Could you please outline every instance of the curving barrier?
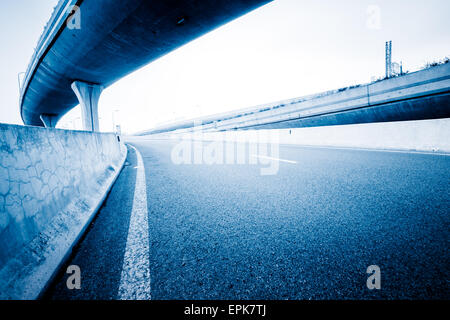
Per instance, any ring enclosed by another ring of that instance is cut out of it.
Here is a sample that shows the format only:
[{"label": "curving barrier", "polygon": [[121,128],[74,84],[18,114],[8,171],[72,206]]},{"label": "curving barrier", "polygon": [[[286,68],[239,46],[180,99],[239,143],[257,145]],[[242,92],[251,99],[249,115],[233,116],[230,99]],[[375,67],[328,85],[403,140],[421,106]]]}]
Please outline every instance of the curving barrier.
[{"label": "curving barrier", "polygon": [[74,245],[81,236],[99,209],[122,168],[127,153],[125,145],[112,133],[96,133],[14,125],[0,124],[0,299],[35,299],[39,297],[65,260],[69,256]]}]

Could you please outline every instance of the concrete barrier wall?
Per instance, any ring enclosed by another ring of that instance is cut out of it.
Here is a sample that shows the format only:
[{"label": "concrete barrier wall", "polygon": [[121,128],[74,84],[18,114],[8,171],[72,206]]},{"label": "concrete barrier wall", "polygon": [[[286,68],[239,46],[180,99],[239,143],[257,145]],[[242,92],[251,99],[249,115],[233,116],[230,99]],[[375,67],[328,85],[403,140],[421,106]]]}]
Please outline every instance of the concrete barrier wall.
[{"label": "concrete barrier wall", "polygon": [[72,247],[92,219],[122,167],[126,154],[126,148],[114,134],[96,133],[0,124],[0,299],[32,299],[37,298],[69,253]]},{"label": "concrete barrier wall", "polygon": [[205,132],[199,131],[193,134],[189,133],[171,133],[151,135],[144,137],[148,139],[185,139],[190,138],[208,141],[226,141],[272,143],[312,146],[342,147],[372,149],[416,151],[450,153],[450,118],[444,119],[390,122],[331,126],[284,129],[254,130],[242,130],[222,132]]}]

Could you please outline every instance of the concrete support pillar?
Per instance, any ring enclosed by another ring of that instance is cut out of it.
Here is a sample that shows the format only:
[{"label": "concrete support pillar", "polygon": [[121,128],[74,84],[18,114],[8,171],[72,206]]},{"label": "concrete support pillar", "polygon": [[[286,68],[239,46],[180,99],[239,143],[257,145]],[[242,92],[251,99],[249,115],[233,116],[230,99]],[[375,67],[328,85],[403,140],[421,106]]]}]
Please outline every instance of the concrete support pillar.
[{"label": "concrete support pillar", "polygon": [[42,114],[41,113],[40,118],[42,122],[46,128],[53,128],[56,126],[57,120],[58,120],[57,115],[51,114]]},{"label": "concrete support pillar", "polygon": [[74,81],[71,85],[72,90],[73,90],[77,97],[81,107],[82,115],[83,129],[87,131],[99,131],[98,108],[98,101],[103,88],[102,86],[96,84],[88,83],[80,81]]}]

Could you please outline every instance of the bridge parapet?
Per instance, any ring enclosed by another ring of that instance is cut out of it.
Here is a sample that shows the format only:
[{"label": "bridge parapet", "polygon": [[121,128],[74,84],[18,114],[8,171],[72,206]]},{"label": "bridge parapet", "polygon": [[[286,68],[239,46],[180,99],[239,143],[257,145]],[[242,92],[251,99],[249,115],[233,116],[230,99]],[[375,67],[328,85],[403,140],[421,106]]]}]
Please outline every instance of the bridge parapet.
[{"label": "bridge parapet", "polygon": [[271,129],[294,128],[365,123],[418,120],[446,118],[450,118],[450,63],[434,67],[398,77],[353,87],[329,91],[323,93],[265,104],[255,107],[183,122],[175,123],[139,133],[136,135],[145,135],[166,132],[189,132],[200,129],[204,131],[223,131],[241,129]]},{"label": "bridge parapet", "polygon": [[0,299],[33,299],[37,297],[51,278],[98,209],[112,184],[120,171],[126,156],[126,149],[114,134],[96,133],[35,127],[0,124]]}]

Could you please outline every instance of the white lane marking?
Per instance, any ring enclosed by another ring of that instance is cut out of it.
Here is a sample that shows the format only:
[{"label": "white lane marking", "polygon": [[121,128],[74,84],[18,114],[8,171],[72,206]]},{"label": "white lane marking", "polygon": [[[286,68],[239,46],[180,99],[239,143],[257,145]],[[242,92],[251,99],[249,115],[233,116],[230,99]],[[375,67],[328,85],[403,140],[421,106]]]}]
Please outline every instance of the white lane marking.
[{"label": "white lane marking", "polygon": [[147,300],[151,299],[149,253],[148,215],[145,173],[142,157],[137,149],[130,145],[135,151],[137,156],[137,167],[136,182],[134,196],[125,252],[124,257],[118,294],[119,300]]},{"label": "white lane marking", "polygon": [[260,155],[256,155],[254,154],[250,156],[258,158],[263,158],[277,161],[282,162],[290,163],[295,164],[297,164],[297,161],[281,159],[267,156]]}]

